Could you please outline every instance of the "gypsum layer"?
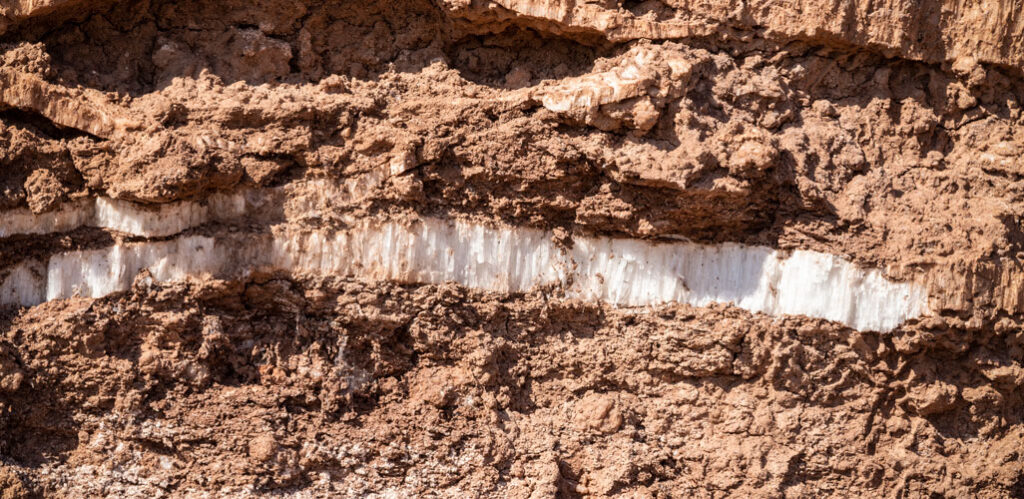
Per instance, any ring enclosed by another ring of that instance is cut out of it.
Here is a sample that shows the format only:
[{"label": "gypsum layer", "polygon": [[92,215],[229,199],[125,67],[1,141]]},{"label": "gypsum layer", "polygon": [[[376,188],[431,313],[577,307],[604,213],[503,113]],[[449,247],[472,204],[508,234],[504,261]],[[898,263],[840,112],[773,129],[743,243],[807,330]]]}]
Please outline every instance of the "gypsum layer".
[{"label": "gypsum layer", "polygon": [[878,269],[863,269],[838,256],[809,251],[784,252],[765,247],[738,244],[702,245],[688,242],[664,243],[602,237],[574,237],[570,249],[555,243],[552,233],[530,228],[486,226],[467,222],[425,218],[412,223],[367,220],[345,231],[299,230],[284,224],[273,227],[271,233],[219,236],[186,236],[166,241],[119,244],[105,248],[56,254],[46,261],[30,260],[11,268],[0,286],[0,304],[30,306],[49,300],[77,297],[97,298],[129,289],[138,275],[146,271],[160,283],[195,277],[238,278],[253,270],[282,271],[298,276],[342,276],[374,281],[429,284],[456,283],[468,288],[501,293],[521,293],[549,286],[565,297],[631,307],[677,302],[703,307],[713,302],[728,303],[752,312],[773,315],[801,315],[835,321],[859,330],[887,331],[928,312],[927,287],[917,282],[890,282]]}]

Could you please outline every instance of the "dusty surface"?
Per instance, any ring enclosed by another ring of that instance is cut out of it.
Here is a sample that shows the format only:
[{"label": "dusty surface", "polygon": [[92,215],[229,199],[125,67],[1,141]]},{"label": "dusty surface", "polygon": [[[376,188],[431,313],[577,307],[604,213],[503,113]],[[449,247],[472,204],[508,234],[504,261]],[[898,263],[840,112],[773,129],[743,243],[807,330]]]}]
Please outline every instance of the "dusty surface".
[{"label": "dusty surface", "polygon": [[640,315],[531,295],[511,299],[468,293],[453,287],[372,287],[356,282],[297,282],[263,275],[245,283],[199,282],[172,287],[140,288],[115,300],[52,302],[7,320],[5,379],[8,435],[3,453],[43,491],[79,496],[145,494],[154,490],[244,492],[273,490],[355,494],[373,493],[529,496],[634,493],[651,496],[790,495],[870,495],[874,493],[1005,496],[1020,493],[1021,397],[1008,370],[996,366],[1000,352],[1021,354],[1019,323],[1003,322],[998,331],[942,334],[909,329],[884,338],[801,319],[774,321],[720,307],[709,310],[665,306]]},{"label": "dusty surface", "polygon": [[[1024,224],[1023,7],[1019,1],[835,2],[593,2],[398,0],[386,3],[0,0],[0,217],[14,209],[43,215],[101,195],[147,207],[317,178],[356,192],[304,214],[306,227],[343,228],[367,217],[437,217],[545,228],[559,233],[755,244],[830,253],[929,285],[931,314],[886,334],[858,332],[816,319],[752,315],[727,305],[629,310],[564,300],[539,291],[523,295],[484,294],[459,288],[268,275],[157,285],[143,279],[129,292],[97,300],[60,300],[4,313],[0,341],[0,485],[5,497],[296,493],[312,495],[573,496],[1024,496],[1024,335]],[[117,231],[83,227],[70,232],[0,237],[0,271],[30,257],[142,240]],[[189,229],[200,234],[265,233],[268,221],[255,218]]]}]

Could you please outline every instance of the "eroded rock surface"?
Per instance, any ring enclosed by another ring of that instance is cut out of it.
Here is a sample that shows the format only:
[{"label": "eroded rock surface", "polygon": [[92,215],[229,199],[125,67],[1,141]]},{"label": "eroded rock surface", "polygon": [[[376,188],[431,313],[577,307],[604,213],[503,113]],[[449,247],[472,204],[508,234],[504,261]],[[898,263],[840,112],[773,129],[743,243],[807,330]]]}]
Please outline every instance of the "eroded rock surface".
[{"label": "eroded rock surface", "polygon": [[0,375],[0,487],[6,496],[244,496],[279,493],[303,496],[658,497],[979,496],[1024,496],[1024,222],[1024,6],[1018,1],[579,2],[568,0],[403,0],[375,3],[90,0],[0,1]]}]

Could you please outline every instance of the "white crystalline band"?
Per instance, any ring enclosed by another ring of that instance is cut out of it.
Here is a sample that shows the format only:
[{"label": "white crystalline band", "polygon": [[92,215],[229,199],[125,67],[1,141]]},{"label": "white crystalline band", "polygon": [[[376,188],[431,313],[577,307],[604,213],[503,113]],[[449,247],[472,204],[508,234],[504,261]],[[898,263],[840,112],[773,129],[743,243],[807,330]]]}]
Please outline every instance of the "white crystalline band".
[{"label": "white crystalline band", "polygon": [[150,208],[134,203],[104,197],[67,203],[58,210],[41,214],[35,214],[26,209],[13,210],[0,215],[0,238],[21,234],[44,234],[66,232],[82,227],[93,227],[107,229],[145,237],[165,237],[213,220],[216,213],[216,220],[240,216],[244,213],[245,199],[241,194],[229,195],[217,194],[212,196],[203,204],[189,201],[166,204]]},{"label": "white crystalline band", "polygon": [[0,287],[0,300],[7,304],[32,305],[45,300],[75,297],[98,297],[129,289],[134,279],[145,269],[158,281],[172,281],[205,274],[228,279],[256,269],[289,271],[293,274],[349,276],[368,280],[436,284],[452,282],[471,288],[502,293],[523,292],[554,284],[565,296],[626,306],[641,306],[675,301],[701,307],[713,302],[730,303],[755,313],[803,315],[835,321],[860,330],[886,331],[927,312],[927,293],[922,284],[890,282],[877,270],[864,270],[839,257],[804,250],[787,254],[767,248],[730,244],[708,246],[689,243],[656,244],[637,240],[576,237],[572,249],[563,249],[552,241],[551,233],[525,228],[495,228],[428,218],[408,226],[394,222],[371,224],[336,233],[277,230],[273,235],[215,238],[192,236],[161,242],[141,243],[54,255],[47,263],[29,262],[13,269]]}]

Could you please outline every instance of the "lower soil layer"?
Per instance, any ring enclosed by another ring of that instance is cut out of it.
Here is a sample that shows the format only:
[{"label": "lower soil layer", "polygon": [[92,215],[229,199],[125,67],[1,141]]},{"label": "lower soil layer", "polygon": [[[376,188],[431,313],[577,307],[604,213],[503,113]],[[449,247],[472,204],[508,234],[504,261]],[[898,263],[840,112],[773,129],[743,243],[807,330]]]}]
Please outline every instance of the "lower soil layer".
[{"label": "lower soil layer", "polygon": [[534,497],[629,494],[635,497],[719,497],[723,495],[925,495],[1004,497],[1022,494],[1020,374],[1000,369],[995,352],[1020,351],[1024,338],[1014,323],[1004,323],[1003,331],[937,335],[860,333],[820,320],[758,317],[728,306],[621,309],[550,298],[541,293],[505,297],[468,291],[452,285],[404,287],[337,280],[298,282],[269,275],[234,282],[203,280],[161,286],[138,280],[131,291],[103,299],[50,302],[6,318],[0,350],[1,451],[11,462],[1,478],[10,490],[72,496],[219,493],[300,492],[316,495],[421,494]]}]

